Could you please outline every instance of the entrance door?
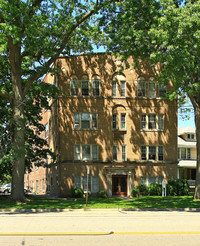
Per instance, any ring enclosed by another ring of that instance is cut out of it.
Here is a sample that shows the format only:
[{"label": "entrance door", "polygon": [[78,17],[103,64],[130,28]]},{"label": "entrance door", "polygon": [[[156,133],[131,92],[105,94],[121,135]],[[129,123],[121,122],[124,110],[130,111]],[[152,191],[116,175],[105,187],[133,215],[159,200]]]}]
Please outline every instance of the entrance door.
[{"label": "entrance door", "polygon": [[127,175],[113,175],[112,178],[112,194],[115,195],[127,195]]}]

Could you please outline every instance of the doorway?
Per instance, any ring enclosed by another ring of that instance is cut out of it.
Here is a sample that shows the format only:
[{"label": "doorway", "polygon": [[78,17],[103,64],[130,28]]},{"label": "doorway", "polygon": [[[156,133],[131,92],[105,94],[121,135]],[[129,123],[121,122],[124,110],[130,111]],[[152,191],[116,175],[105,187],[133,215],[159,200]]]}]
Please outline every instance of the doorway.
[{"label": "doorway", "polygon": [[127,195],[127,175],[113,175],[112,178],[112,195]]}]

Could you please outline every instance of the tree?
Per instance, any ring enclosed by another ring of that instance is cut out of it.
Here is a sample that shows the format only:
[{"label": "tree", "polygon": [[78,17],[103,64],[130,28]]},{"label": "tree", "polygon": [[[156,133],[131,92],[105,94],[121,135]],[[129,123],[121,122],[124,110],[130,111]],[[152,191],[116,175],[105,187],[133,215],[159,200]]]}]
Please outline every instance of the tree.
[{"label": "tree", "polygon": [[28,94],[35,82],[36,87],[41,84],[41,79],[43,75],[47,73],[60,55],[65,55],[71,52],[76,53],[91,50],[93,42],[97,41],[101,36],[97,25],[95,25],[95,14],[102,8],[113,1],[111,0],[100,1],[62,0],[0,0],[0,68],[4,67],[4,63],[8,64],[8,70],[3,72],[4,78],[0,85],[0,96],[6,100],[7,104],[12,110],[12,115],[11,120],[13,128],[13,135],[12,139],[14,151],[13,155],[12,176],[12,191],[11,196],[14,201],[24,201],[24,183],[25,145],[25,135],[27,131],[26,126],[27,117],[25,110],[27,106]]},{"label": "tree", "polygon": [[[178,96],[180,100],[184,100],[187,94],[190,99],[194,109],[196,129],[197,145],[197,167],[196,178],[195,199],[200,199],[200,55],[200,2],[197,0],[187,1],[175,0],[132,0],[116,3],[109,14],[105,13],[102,19],[101,25],[108,36],[108,50],[113,51],[120,55],[124,59],[132,54],[135,59],[135,66],[142,60],[147,60],[155,71],[157,80],[167,83],[172,80],[173,88],[166,96],[172,100]],[[115,12],[115,15],[110,14]]]}]

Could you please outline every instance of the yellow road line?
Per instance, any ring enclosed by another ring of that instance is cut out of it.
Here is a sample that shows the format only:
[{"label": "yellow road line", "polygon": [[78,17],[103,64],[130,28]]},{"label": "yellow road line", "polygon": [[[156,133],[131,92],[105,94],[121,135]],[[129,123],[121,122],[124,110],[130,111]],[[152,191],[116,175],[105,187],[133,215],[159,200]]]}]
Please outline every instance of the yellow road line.
[{"label": "yellow road line", "polygon": [[200,234],[200,231],[176,231],[172,232],[168,231],[170,232],[79,232],[75,233],[71,232],[57,232],[59,233],[53,232],[27,232],[5,233],[0,233],[0,236],[95,236],[114,235],[167,235],[190,234]]}]

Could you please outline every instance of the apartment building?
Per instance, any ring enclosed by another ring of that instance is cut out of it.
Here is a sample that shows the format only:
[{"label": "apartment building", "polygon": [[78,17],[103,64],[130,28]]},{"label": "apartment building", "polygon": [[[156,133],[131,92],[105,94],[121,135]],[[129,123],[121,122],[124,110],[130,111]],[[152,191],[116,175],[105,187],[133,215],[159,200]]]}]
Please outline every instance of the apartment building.
[{"label": "apartment building", "polygon": [[182,128],[183,127],[178,127],[178,161],[179,159],[178,168],[178,178],[183,179],[187,179],[191,191],[194,191],[195,187],[196,174],[197,158],[196,141],[196,137],[195,128],[189,127],[190,126]]},{"label": "apartment building", "polygon": [[48,139],[50,147],[56,154],[57,160],[48,170],[46,178],[50,193],[62,197],[69,195],[71,187],[76,186],[86,190],[88,173],[88,189],[94,194],[100,190],[105,190],[109,197],[117,195],[130,195],[132,187],[139,184],[161,183],[163,179],[175,179],[177,175],[177,101],[162,101],[161,97],[169,89],[171,85],[158,84],[155,80],[154,72],[146,63],[142,63],[136,70],[133,66],[134,61],[131,56],[125,63],[111,55],[106,55],[102,53],[92,55],[85,55],[62,57],[57,60],[56,65],[60,70],[60,75],[55,77],[48,73],[44,82],[53,83],[65,92],[66,94],[51,102],[51,109],[48,113]]}]

